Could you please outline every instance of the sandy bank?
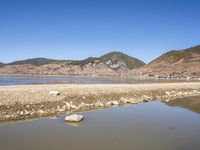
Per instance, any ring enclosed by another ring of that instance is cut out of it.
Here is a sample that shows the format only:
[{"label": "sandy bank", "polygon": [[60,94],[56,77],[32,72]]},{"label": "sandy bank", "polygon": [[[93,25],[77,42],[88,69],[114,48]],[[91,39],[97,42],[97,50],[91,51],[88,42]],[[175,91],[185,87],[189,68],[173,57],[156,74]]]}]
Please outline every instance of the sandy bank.
[{"label": "sandy bank", "polygon": [[[129,103],[134,104],[145,101],[146,102],[154,100],[167,100],[179,97],[184,97],[189,96],[200,95],[200,82],[188,82],[184,83],[176,83],[142,84],[91,84],[79,84],[39,85],[29,85],[7,86],[0,86],[0,121],[23,120],[23,119],[40,117],[47,116],[58,115],[62,113],[66,113],[74,111],[82,111],[87,110],[98,109],[107,107],[111,107],[114,105],[123,105]],[[59,91],[60,95],[56,96],[49,95],[49,91]]]}]

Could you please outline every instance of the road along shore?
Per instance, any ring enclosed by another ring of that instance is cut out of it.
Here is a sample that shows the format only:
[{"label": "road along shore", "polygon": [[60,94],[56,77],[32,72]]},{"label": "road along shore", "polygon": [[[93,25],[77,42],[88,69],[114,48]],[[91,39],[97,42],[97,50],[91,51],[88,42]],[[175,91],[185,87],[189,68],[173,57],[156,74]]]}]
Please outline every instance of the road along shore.
[{"label": "road along shore", "polygon": [[157,100],[168,101],[177,98],[200,95],[200,82],[186,82],[184,83],[170,83],[136,84],[70,84],[36,85],[27,85],[5,86],[0,86],[0,122],[14,121],[27,119],[34,118],[46,117],[51,116],[55,116],[66,113],[86,111],[112,107],[115,106],[119,106],[127,104],[136,104],[142,102],[147,102]]}]

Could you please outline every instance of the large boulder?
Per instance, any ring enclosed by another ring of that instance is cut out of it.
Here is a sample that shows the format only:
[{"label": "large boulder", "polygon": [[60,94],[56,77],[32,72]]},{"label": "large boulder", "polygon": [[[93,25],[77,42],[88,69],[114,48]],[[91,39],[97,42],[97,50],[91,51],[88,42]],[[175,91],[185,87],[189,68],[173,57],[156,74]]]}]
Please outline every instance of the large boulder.
[{"label": "large boulder", "polygon": [[83,120],[85,118],[81,115],[75,114],[68,116],[65,117],[65,121],[68,122],[79,122]]}]

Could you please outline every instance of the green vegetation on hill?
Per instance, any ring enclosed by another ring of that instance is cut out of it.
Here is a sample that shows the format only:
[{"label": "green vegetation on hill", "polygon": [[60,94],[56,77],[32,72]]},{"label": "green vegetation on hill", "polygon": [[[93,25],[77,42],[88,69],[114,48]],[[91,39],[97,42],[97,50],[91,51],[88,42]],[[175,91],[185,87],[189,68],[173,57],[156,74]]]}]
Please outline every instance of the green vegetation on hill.
[{"label": "green vegetation on hill", "polygon": [[63,60],[48,59],[46,58],[33,58],[31,59],[24,60],[18,61],[17,61],[7,64],[8,65],[16,65],[27,64],[31,64],[35,66],[39,66],[47,64],[54,63],[62,62]]},{"label": "green vegetation on hill", "polygon": [[145,63],[138,59],[127,55],[123,53],[119,52],[112,52],[107,54],[106,54],[102,56],[99,58],[102,62],[106,62],[112,59],[112,58],[117,56],[117,58],[118,58],[124,62],[128,67],[129,69],[133,69],[138,68],[144,65],[145,65]]},{"label": "green vegetation on hill", "polygon": [[76,61],[70,60],[72,61],[66,60],[59,60],[43,58],[34,58],[25,60],[17,61],[7,64],[5,65],[13,65],[30,64],[36,66],[40,66],[42,65],[54,63],[55,64],[63,63],[67,63],[73,65],[78,65],[83,66],[89,63],[95,63],[95,61],[99,61],[105,63],[110,60],[117,58],[116,61],[120,61],[125,63],[128,68],[131,69],[138,68],[144,65],[145,63],[141,61],[140,60],[122,53],[120,52],[113,52],[106,54],[98,58],[96,57],[90,57],[86,59],[82,60],[74,60]]},{"label": "green vegetation on hill", "polygon": [[186,49],[182,50],[173,50],[162,55],[156,59],[151,62],[155,62],[162,61],[164,60],[169,62],[172,63],[176,62],[182,59],[186,60],[184,61],[188,60],[193,57],[193,54],[200,54],[200,45]]},{"label": "green vegetation on hill", "polygon": [[83,60],[77,61],[72,61],[71,64],[76,65],[78,65],[83,66],[89,63],[94,63],[96,59],[97,60],[99,59],[95,57],[89,57]]},{"label": "green vegetation on hill", "polygon": [[120,60],[124,62],[128,67],[130,69],[138,68],[144,65],[145,63],[141,61],[140,60],[133,57],[132,57],[120,52],[112,52],[107,54],[106,54],[98,58],[96,57],[90,57],[86,59],[79,61],[75,61],[71,63],[74,64],[83,66],[89,63],[93,63],[98,60],[103,63],[105,63],[110,60],[111,60],[115,57],[116,57]]}]

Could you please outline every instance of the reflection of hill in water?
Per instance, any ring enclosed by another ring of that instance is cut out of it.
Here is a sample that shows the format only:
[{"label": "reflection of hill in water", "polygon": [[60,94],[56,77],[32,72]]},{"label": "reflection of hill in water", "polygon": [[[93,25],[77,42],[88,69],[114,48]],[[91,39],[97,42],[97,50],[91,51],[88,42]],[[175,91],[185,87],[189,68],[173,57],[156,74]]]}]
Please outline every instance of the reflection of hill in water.
[{"label": "reflection of hill in water", "polygon": [[165,102],[167,105],[172,106],[178,107],[185,108],[189,110],[197,113],[200,114],[200,96],[198,96],[194,97],[180,98],[167,102]]}]

